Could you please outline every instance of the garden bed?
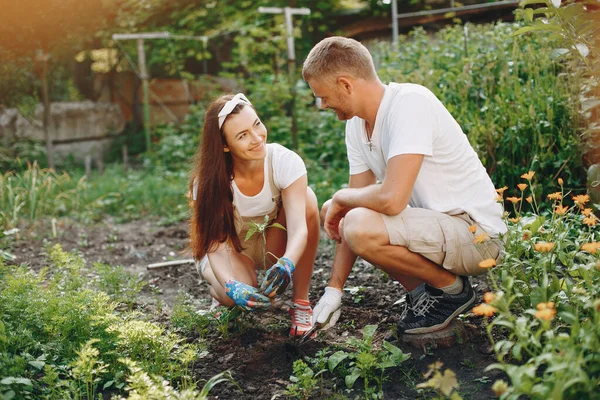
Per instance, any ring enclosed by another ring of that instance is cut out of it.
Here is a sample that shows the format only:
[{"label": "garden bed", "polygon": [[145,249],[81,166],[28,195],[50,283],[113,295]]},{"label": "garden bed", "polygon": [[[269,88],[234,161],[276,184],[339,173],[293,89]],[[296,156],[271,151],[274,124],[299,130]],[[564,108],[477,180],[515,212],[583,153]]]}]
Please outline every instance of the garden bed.
[{"label": "garden bed", "polygon": [[[278,394],[282,397],[293,371],[292,366],[295,360],[314,357],[317,352],[328,347],[332,352],[345,347],[350,337],[362,338],[362,329],[368,325],[379,325],[373,342],[378,349],[384,337],[393,332],[400,310],[394,303],[403,296],[402,287],[365,262],[358,261],[346,286],[354,291],[345,291],[342,316],[334,329],[321,333],[317,339],[301,345],[287,335],[289,320],[285,303],[269,311],[244,318],[228,331],[227,338],[223,338],[223,332],[213,325],[186,335],[190,342],[203,341],[208,344],[207,351],[193,363],[193,378],[201,383],[224,370],[229,370],[243,393],[231,383],[222,383],[212,390],[210,396],[217,398],[238,398],[269,399]],[[187,265],[146,270],[148,264],[167,260],[188,258],[184,251],[188,240],[186,223],[159,227],[154,221],[142,220],[119,225],[107,219],[92,227],[68,221],[61,222],[57,228],[57,238],[49,240],[50,244],[60,243],[66,251],[80,251],[87,265],[95,263],[124,267],[126,271],[139,275],[147,284],[135,300],[133,307],[146,314],[154,321],[169,325],[173,308],[184,293],[198,310],[208,310],[210,303],[207,284],[200,281],[193,265]],[[457,374],[460,395],[466,399],[481,399],[494,398],[491,386],[502,372],[484,370],[496,360],[487,340],[481,318],[466,316],[463,320],[466,326],[475,335],[466,343],[460,343],[448,349],[418,349],[405,344],[398,345],[404,353],[411,353],[411,358],[400,366],[387,370],[383,390],[385,398],[400,399],[428,398],[434,393],[415,386],[425,381],[423,374],[434,361],[443,361],[443,369],[449,368]],[[34,239],[17,242],[12,251],[17,257],[13,263],[24,263],[37,272],[48,264],[44,255],[48,240]],[[327,283],[333,252],[332,244],[323,236],[315,265],[311,289],[311,303],[315,304]],[[354,398],[362,395],[362,381],[355,383],[353,392],[347,392],[343,379],[328,372],[323,374],[323,380],[311,398],[329,398],[341,395]],[[484,278],[479,277],[473,281],[480,296],[488,289]]]}]

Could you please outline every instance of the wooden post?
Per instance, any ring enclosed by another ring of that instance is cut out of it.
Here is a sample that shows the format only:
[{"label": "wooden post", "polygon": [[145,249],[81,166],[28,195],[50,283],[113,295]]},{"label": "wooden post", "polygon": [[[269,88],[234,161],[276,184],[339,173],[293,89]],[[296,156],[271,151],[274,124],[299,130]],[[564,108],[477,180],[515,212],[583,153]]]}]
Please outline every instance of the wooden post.
[{"label": "wooden post", "polygon": [[55,168],[53,147],[52,139],[49,132],[50,107],[48,83],[47,79],[48,65],[48,61],[51,55],[42,51],[44,50],[38,50],[36,57],[36,61],[40,62],[41,66],[40,73],[40,77],[42,85],[43,116],[43,123],[44,137],[46,144],[46,149],[49,168],[53,169]]},{"label": "wooden post", "polygon": [[306,8],[295,8],[287,7],[283,8],[273,7],[259,7],[259,13],[284,14],[286,25],[287,44],[288,56],[288,73],[290,88],[291,100],[290,104],[292,124],[292,140],[294,149],[298,149],[298,144],[297,121],[295,109],[296,92],[295,83],[295,53],[293,32],[292,15],[310,15],[310,9]]},{"label": "wooden post", "polygon": [[149,93],[149,87],[144,46],[144,39],[138,37],[137,41],[138,57],[138,62],[140,70],[140,77],[142,81],[143,97],[143,111],[144,127],[146,143],[146,151],[151,151],[151,131],[150,116]]},{"label": "wooden post", "polygon": [[85,174],[87,179],[89,180],[91,173],[92,158],[89,154],[85,156],[84,162]]},{"label": "wooden post", "polygon": [[96,165],[100,176],[101,175],[102,175],[104,171],[104,166],[103,157],[104,153],[102,145],[100,144],[96,152]]},{"label": "wooden post", "polygon": [[127,174],[128,170],[128,150],[126,145],[123,145],[122,148],[123,167],[123,171],[125,175]]}]

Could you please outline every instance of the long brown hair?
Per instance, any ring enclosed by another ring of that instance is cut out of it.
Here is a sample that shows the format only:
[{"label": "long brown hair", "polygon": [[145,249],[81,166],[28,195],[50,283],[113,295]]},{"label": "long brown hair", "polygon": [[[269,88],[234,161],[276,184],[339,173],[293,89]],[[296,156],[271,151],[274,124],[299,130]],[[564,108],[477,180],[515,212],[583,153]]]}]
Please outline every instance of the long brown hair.
[{"label": "long brown hair", "polygon": [[[233,160],[230,152],[224,152],[224,147],[227,143],[218,124],[218,114],[228,100],[232,99],[233,95],[225,95],[218,98],[211,103],[206,113],[204,121],[202,139],[194,159],[194,166],[191,174],[190,185],[190,192],[193,193],[195,181],[197,185],[197,194],[195,202],[192,195],[190,199],[192,213],[190,230],[191,248],[193,257],[198,261],[209,252],[213,251],[218,244],[229,240],[231,245],[240,253],[243,249],[240,239],[236,231],[234,221],[233,194],[231,183],[233,176]],[[230,114],[238,114],[245,105],[239,103]]]}]

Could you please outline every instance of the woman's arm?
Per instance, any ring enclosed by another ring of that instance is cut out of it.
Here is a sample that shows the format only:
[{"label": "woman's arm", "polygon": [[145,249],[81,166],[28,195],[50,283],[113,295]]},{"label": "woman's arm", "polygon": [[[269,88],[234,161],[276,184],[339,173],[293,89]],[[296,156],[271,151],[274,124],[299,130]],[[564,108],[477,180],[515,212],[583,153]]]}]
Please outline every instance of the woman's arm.
[{"label": "woman's arm", "polygon": [[282,199],[286,217],[287,243],[284,257],[289,259],[295,264],[298,262],[306,247],[308,232],[306,224],[306,204],[307,176],[303,175],[286,188],[282,190]]}]

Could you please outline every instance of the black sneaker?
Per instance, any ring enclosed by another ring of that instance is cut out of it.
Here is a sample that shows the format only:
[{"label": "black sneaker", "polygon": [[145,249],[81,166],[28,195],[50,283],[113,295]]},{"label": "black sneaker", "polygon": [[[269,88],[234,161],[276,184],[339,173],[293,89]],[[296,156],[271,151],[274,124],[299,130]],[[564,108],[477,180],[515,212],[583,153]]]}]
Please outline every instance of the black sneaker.
[{"label": "black sneaker", "polygon": [[[460,277],[463,281],[463,291],[459,294],[455,295],[447,294],[441,290],[428,285],[425,286],[425,292],[414,301],[414,304],[409,303],[409,308],[405,316],[398,323],[398,334],[420,334],[432,332],[440,330],[444,328],[456,317],[472,305],[476,299],[476,295],[471,286],[467,277]],[[409,296],[409,302],[412,300]]]}]

